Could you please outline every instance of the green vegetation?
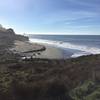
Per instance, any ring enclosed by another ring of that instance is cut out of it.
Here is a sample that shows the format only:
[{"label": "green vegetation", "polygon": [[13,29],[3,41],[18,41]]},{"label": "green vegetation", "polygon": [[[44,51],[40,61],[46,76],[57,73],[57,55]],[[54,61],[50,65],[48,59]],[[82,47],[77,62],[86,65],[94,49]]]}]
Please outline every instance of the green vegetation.
[{"label": "green vegetation", "polygon": [[83,82],[85,83],[77,87],[70,92],[71,97],[75,100],[99,100],[100,98],[100,84],[97,84],[97,82],[89,81],[85,81],[87,82]]}]

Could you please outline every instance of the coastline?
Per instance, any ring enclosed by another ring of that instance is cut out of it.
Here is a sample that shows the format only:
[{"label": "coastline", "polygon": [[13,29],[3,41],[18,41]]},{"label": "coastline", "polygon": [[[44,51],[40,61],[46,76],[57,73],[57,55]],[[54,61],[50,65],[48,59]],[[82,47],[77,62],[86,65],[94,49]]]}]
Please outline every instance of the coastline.
[{"label": "coastline", "polygon": [[[0,57],[0,99],[3,100],[24,100],[26,97],[26,100],[31,100],[35,99],[40,100],[55,100],[55,98],[59,98],[57,100],[60,98],[64,98],[67,100],[68,97],[73,98],[73,96],[68,94],[72,93],[71,90],[75,90],[78,93],[76,90],[77,86],[79,90],[83,88],[81,88],[79,88],[82,83],[84,86],[85,81],[91,81],[89,80],[95,81],[95,86],[90,84],[90,85],[86,87],[85,91],[83,90],[85,94],[90,93],[86,96],[91,95],[91,94],[97,90],[95,90],[91,92],[91,93],[87,91],[92,89],[89,88],[95,88],[100,80],[100,67],[99,69],[100,61],[100,55],[91,55],[72,58],[71,57],[70,55],[72,54],[70,49],[65,51],[58,47],[44,43],[36,43],[35,41],[31,42],[26,40],[26,41],[17,40],[16,42],[15,39],[12,42],[11,48],[7,49],[8,41],[4,40],[5,41],[6,41],[5,49],[1,48]],[[34,56],[32,57],[37,59],[30,59],[22,60],[19,58],[24,56],[28,57]],[[62,59],[66,57],[68,57],[71,59]],[[14,52],[10,52],[9,50],[10,49]],[[21,56],[15,54],[19,53]],[[72,100],[78,100],[76,99],[69,99]],[[56,94],[55,96],[54,98],[54,94]],[[2,41],[1,44],[3,43]],[[100,88],[100,83],[99,86]]]},{"label": "coastline", "polygon": [[[93,55],[98,54],[100,54],[100,49],[99,45],[96,45],[99,43],[95,44],[97,43],[92,44],[94,43],[90,44],[92,43],[86,45],[85,42],[83,45],[84,40],[81,44],[81,40],[80,43],[76,43],[78,42],[77,39],[73,37],[72,39],[74,40],[72,42],[71,38],[66,37],[66,39],[69,41],[66,41],[64,37],[58,37],[58,39],[56,39],[56,37],[52,39],[47,36],[48,37],[44,36],[45,37],[41,36],[39,38],[38,34],[36,38],[29,37],[31,38],[29,40],[33,42],[33,41],[37,43],[45,44],[55,47],[59,48],[66,51],[66,53],[70,53],[71,54],[69,58],[76,58],[82,56],[92,55],[93,53]],[[74,43],[74,41],[77,41],[77,42]],[[95,39],[92,40],[95,41]],[[88,40],[88,38],[86,39]],[[86,42],[88,43],[88,41]],[[66,58],[65,56],[64,58]]]},{"label": "coastline", "polygon": [[64,54],[63,50],[59,49],[61,48],[54,47],[50,45],[41,43],[37,43],[29,41],[25,42],[27,41],[22,42],[24,41],[15,41],[13,49],[12,47],[11,49],[14,53],[18,53],[20,55],[24,58],[26,57],[27,58],[31,58],[31,57],[35,58],[48,59],[64,59]]},{"label": "coastline", "polygon": [[[100,54],[94,55],[87,55],[79,57],[76,57],[76,54],[80,55],[80,53],[74,54],[75,58],[71,58],[70,54],[71,55],[74,55],[73,54],[70,49],[65,50],[65,51],[61,48],[57,46],[52,44],[51,42],[48,44],[37,41],[36,43],[35,41],[31,42],[27,37],[22,36],[18,36],[14,34],[12,35],[13,30],[10,29],[10,33],[6,32],[4,33],[0,32],[0,42],[0,92],[0,100],[81,100],[84,98],[90,98],[85,100],[94,100],[98,99],[98,96],[100,96]],[[34,56],[32,57],[37,59],[28,59],[22,60],[23,55],[24,56],[28,57]],[[67,45],[63,45],[62,41],[57,45],[62,45],[66,47],[67,49]],[[69,57],[69,59],[63,59],[61,58],[66,58],[64,57]],[[55,44],[58,42],[54,42]]]},{"label": "coastline", "polygon": [[[25,41],[15,40],[14,45],[12,48],[10,48],[11,51],[16,54],[19,54],[22,59],[27,59],[25,58],[29,59],[31,58],[35,59],[33,58],[48,59],[64,59],[79,58],[77,57],[92,55],[92,54],[87,53],[83,51],[81,51],[70,49],[66,49],[59,47],[56,46],[51,44],[39,42],[40,41],[31,41],[29,38],[29,41]],[[95,55],[94,53],[93,55]]]}]

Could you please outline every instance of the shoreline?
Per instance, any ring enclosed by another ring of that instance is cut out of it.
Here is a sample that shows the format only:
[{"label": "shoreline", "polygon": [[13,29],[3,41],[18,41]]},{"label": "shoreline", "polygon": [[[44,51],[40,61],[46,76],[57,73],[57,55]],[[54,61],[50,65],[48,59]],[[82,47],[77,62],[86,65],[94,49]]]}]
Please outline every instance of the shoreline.
[{"label": "shoreline", "polygon": [[[13,53],[18,54],[20,55],[22,59],[26,59],[26,58],[28,59],[33,58],[48,59],[64,59],[77,58],[83,56],[87,56],[92,54],[87,54],[83,52],[77,52],[74,50],[69,49],[65,49],[58,47],[45,43],[40,43],[32,41],[28,40],[30,41],[17,41],[19,40],[15,41],[13,48],[10,49]],[[80,56],[77,56],[78,55]]]},{"label": "shoreline", "polygon": [[75,50],[69,49],[65,49],[58,47],[45,43],[39,43],[35,41],[36,42],[32,41],[28,40],[30,41],[20,41],[16,40],[14,43],[14,46],[11,48],[9,49],[15,54],[21,55],[20,56],[22,60],[27,59],[32,59],[30,58],[34,59],[38,58],[43,59],[60,59],[58,60],[62,59],[66,60],[64,59],[71,59],[80,57],[85,56],[94,55],[96,54],[88,54],[84,52],[80,51],[81,52],[76,52]]},{"label": "shoreline", "polygon": [[50,45],[46,44],[38,43],[27,41],[28,42],[23,41],[25,42],[21,41],[15,41],[13,48],[9,49],[13,52],[18,54],[23,58],[21,59],[29,58],[33,58],[48,59],[64,59],[63,49],[62,51],[60,48],[54,47]]},{"label": "shoreline", "polygon": [[43,39],[39,38],[41,39],[37,38],[33,38],[29,37],[31,38],[29,39],[32,43],[33,41],[37,43],[45,44],[58,48],[65,50],[67,50],[65,51],[70,53],[71,51],[72,55],[69,57],[74,58],[76,58],[82,56],[92,55],[93,53],[93,55],[98,54],[100,54],[100,48],[98,47],[96,47],[92,45],[91,46],[80,44],[75,44],[70,42],[66,42],[57,40],[56,41],[53,39],[51,40],[47,39],[49,40],[45,39]]}]

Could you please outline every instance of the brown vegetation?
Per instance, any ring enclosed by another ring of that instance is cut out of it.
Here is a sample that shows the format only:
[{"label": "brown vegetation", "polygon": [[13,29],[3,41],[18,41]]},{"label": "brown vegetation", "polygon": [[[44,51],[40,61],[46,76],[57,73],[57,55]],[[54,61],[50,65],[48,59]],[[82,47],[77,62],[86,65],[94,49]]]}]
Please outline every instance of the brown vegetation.
[{"label": "brown vegetation", "polygon": [[[4,96],[3,100],[67,100],[72,100],[68,92],[75,87],[81,84],[86,80],[91,79],[92,81],[93,75],[94,67],[95,69],[99,67],[100,63],[100,56],[98,55],[91,56],[92,56],[80,57],[75,59],[63,60],[57,60],[39,59],[32,59],[28,61],[16,61],[13,63],[7,63],[7,61],[5,65],[4,61],[1,65],[0,63],[0,92],[1,96],[6,95],[8,98],[6,99],[5,96]],[[8,99],[9,98],[11,99]]]}]

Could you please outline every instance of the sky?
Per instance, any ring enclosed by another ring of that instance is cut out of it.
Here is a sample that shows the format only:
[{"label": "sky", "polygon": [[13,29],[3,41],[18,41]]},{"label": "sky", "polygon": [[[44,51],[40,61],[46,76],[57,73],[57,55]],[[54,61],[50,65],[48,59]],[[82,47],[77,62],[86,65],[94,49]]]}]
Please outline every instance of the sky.
[{"label": "sky", "polygon": [[96,34],[100,35],[100,0],[0,0],[0,24],[7,28],[11,28],[10,27],[14,29],[16,33],[21,34],[25,33],[28,34],[64,34],[73,35],[77,34],[84,35],[82,34],[92,35],[96,35]]}]

